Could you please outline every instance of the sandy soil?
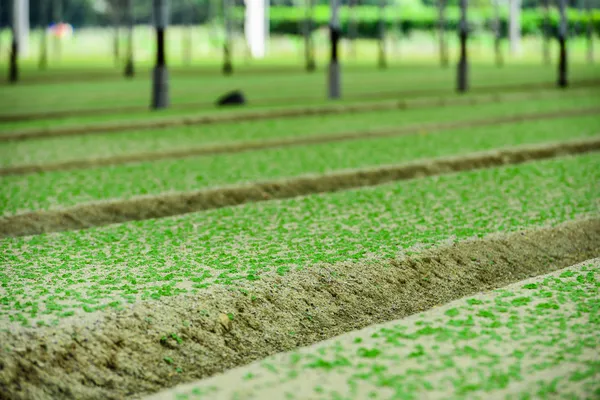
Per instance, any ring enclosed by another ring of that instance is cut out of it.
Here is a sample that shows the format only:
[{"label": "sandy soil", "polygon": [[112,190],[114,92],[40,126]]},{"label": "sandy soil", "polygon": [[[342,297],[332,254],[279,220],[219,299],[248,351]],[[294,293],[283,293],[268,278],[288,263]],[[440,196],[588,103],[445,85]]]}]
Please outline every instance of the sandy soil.
[{"label": "sandy soil", "polygon": [[522,398],[592,398],[600,394],[600,319],[598,314],[600,257],[549,274],[518,282],[499,290],[461,299],[416,315],[347,334],[289,353],[280,354],[206,380],[181,386],[149,397],[147,400],[190,399],[356,399],[483,398],[487,399]]},{"label": "sandy soil", "polygon": [[116,399],[140,396],[182,383],[204,378],[276,353],[308,345],[373,324],[405,317],[471,294],[499,287],[588,259],[600,254],[600,219],[566,223],[557,227],[467,241],[425,251],[419,255],[386,263],[346,263],[330,266],[317,265],[282,276],[276,274],[246,284],[252,295],[224,287],[210,287],[198,295],[179,296],[138,303],[124,310],[94,314],[84,321],[68,320],[56,327],[23,328],[13,327],[0,333],[0,398],[21,399]]}]

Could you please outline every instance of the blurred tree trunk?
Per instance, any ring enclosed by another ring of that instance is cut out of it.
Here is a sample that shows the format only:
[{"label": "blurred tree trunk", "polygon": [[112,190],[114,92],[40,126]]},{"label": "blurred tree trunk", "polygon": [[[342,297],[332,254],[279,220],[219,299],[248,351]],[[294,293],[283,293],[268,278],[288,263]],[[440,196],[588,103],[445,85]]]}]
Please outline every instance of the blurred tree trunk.
[{"label": "blurred tree trunk", "polygon": [[462,93],[468,91],[468,57],[467,50],[468,28],[468,19],[467,15],[468,9],[468,5],[467,0],[460,0],[460,24],[459,28],[460,50],[460,55],[457,72],[458,77],[457,80],[457,90]]},{"label": "blurred tree trunk", "polygon": [[357,55],[356,48],[356,39],[358,34],[357,19],[357,0],[348,0],[348,9],[349,13],[348,18],[348,31],[349,53],[349,57],[353,60],[355,60]]},{"label": "blurred tree trunk", "polygon": [[166,57],[166,45],[165,36],[169,21],[169,0],[153,0],[152,3],[155,29],[156,31],[156,63],[153,71],[152,90],[151,108],[155,110],[167,108],[169,105],[169,78]]},{"label": "blurred tree trunk", "polygon": [[494,43],[496,66],[503,66],[504,62],[501,45],[502,34],[501,30],[500,9],[499,0],[493,0],[494,10]]},{"label": "blurred tree trunk", "polygon": [[39,23],[41,31],[40,51],[38,67],[43,70],[47,68],[48,62],[48,31],[47,27],[48,23],[48,12],[49,12],[47,0],[40,0],[39,7]]},{"label": "blurred tree trunk", "polygon": [[223,54],[224,58],[222,71],[226,75],[232,74],[233,70],[231,58],[232,48],[232,31],[231,4],[232,0],[223,0],[223,11],[225,30],[225,38],[223,48]]},{"label": "blurred tree trunk", "polygon": [[15,83],[19,80],[18,61],[18,43],[16,23],[16,8],[15,3],[19,0],[13,0],[11,5],[12,7],[8,9],[9,15],[12,15],[11,22],[11,29],[12,37],[10,57],[9,64],[9,74],[8,79],[10,83]]},{"label": "blurred tree trunk", "polygon": [[134,27],[135,23],[133,5],[133,0],[126,0],[125,10],[128,29],[127,46],[127,52],[125,68],[124,73],[125,77],[131,78],[135,75],[134,62]]},{"label": "blurred tree trunk", "polygon": [[184,65],[188,66],[191,64],[192,56],[192,39],[193,19],[194,7],[189,0],[184,0],[184,25],[182,35],[182,60]]},{"label": "blurred tree trunk", "polygon": [[[63,22],[62,17],[63,19],[63,13],[62,0],[53,0],[53,21],[55,26]],[[60,59],[62,54],[62,46],[61,37],[55,33],[53,42],[54,46],[53,50],[53,54],[56,59]]]},{"label": "blurred tree trunk", "polygon": [[379,42],[379,49],[378,64],[379,68],[386,68],[387,64],[386,51],[386,35],[385,18],[386,4],[386,0],[379,0],[379,24],[378,28]]},{"label": "blurred tree trunk", "polygon": [[446,67],[449,65],[448,48],[446,39],[445,35],[446,23],[446,0],[438,0],[438,28],[439,44],[439,48],[440,62],[441,66]]},{"label": "blurred tree trunk", "polygon": [[113,42],[113,53],[115,64],[118,64],[120,60],[120,18],[121,11],[119,3],[115,3],[112,9],[113,19],[113,35],[114,33]]},{"label": "blurred tree trunk", "polygon": [[558,36],[560,52],[559,60],[558,81],[558,86],[562,88],[566,88],[568,83],[567,78],[567,51],[566,47],[567,33],[566,4],[566,0],[558,0],[560,17],[559,28],[559,34]]},{"label": "blurred tree trunk", "polygon": [[330,21],[329,25],[330,33],[330,59],[328,79],[328,95],[329,99],[339,99],[341,96],[341,82],[339,56],[339,44],[341,33],[339,11],[340,0],[330,0]]},{"label": "blurred tree trunk", "polygon": [[394,42],[394,53],[399,56],[400,53],[400,45],[402,37],[402,31],[401,16],[402,18],[401,9],[401,2],[396,0],[393,4],[394,6],[395,16],[393,19]]},{"label": "blurred tree trunk", "polygon": [[550,42],[550,7],[549,0],[543,0],[544,15],[543,26],[543,60],[546,65],[551,65]]},{"label": "blurred tree trunk", "polygon": [[[1,20],[0,23],[0,61],[2,58],[3,53],[2,50],[2,35],[3,27],[1,24]],[[0,15],[2,15],[2,1],[0,1]]]},{"label": "blurred tree trunk", "polygon": [[304,27],[305,53],[306,70],[309,72],[315,71],[316,67],[314,49],[314,45],[312,37],[313,23],[313,0],[306,0],[306,11]]}]

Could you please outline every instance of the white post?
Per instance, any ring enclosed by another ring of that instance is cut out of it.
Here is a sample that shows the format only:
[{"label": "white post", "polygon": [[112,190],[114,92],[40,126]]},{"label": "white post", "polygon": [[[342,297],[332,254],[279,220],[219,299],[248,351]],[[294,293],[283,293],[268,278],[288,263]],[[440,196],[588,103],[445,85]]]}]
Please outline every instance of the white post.
[{"label": "white post", "polygon": [[252,58],[264,58],[266,54],[267,40],[269,33],[269,0],[245,0],[246,5],[245,28],[245,34]]},{"label": "white post", "polygon": [[13,0],[14,26],[18,47],[18,53],[19,57],[26,57],[28,54],[29,30],[30,32],[29,17],[29,0]]},{"label": "white post", "polygon": [[509,30],[510,48],[511,54],[516,55],[520,54],[521,50],[521,5],[522,0],[510,0]]},{"label": "white post", "polygon": [[337,99],[341,97],[340,80],[340,66],[338,60],[338,51],[340,35],[339,6],[339,0],[330,0],[330,9],[331,14],[330,19],[330,35],[331,55],[329,69],[328,93],[330,99]]}]

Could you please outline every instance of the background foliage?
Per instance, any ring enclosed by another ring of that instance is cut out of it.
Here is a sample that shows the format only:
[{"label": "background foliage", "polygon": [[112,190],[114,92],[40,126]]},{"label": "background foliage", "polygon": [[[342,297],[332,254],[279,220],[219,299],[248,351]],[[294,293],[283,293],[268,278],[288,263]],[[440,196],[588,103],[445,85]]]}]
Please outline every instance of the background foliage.
[{"label": "background foliage", "polygon": [[[31,24],[35,27],[49,23],[55,20],[56,11],[54,7],[58,4],[64,21],[71,23],[75,28],[93,25],[103,26],[112,25],[117,21],[124,24],[123,16],[124,0],[30,0]],[[386,11],[386,23],[389,28],[397,28],[407,35],[413,30],[434,31],[438,24],[438,13],[435,0],[388,0],[389,7]],[[212,20],[222,20],[222,0],[171,0],[171,23],[179,25],[189,23],[202,24]],[[271,33],[301,35],[305,16],[304,0],[271,0],[273,5],[270,10]],[[379,0],[357,0],[358,5],[355,10],[359,37],[376,37],[378,32]],[[540,33],[544,27],[544,18],[542,10],[534,7],[540,2],[536,0],[523,0],[522,31],[524,35]],[[470,4],[469,17],[472,28],[491,28],[494,14],[492,3],[488,0],[472,0]],[[590,20],[588,14],[580,12],[577,8],[571,8],[568,14],[571,35],[583,34]],[[328,0],[316,0],[313,15],[313,30],[327,26],[329,15]],[[151,23],[151,0],[133,0],[136,23]],[[456,28],[459,19],[458,0],[448,0],[446,27],[451,30]],[[4,27],[9,26],[9,10],[10,2],[4,2],[0,14],[0,24]],[[501,8],[501,32],[506,35],[508,23],[508,9],[505,3]],[[549,30],[554,36],[558,28],[558,13],[554,7],[551,13]],[[341,20],[344,32],[348,31],[349,13],[347,7],[342,7]],[[600,31],[600,11],[596,8],[592,15],[592,22],[596,32]],[[237,20],[243,19],[243,0],[235,0]],[[578,8],[581,4],[578,0],[571,0],[571,5]],[[342,0],[342,4],[347,4],[349,0]]]}]

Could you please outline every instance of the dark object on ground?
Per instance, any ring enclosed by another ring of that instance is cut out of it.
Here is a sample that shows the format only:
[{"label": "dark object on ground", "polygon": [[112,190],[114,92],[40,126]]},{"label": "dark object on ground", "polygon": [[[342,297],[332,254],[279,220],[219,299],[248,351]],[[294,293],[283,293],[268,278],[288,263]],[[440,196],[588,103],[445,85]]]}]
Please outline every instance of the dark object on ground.
[{"label": "dark object on ground", "polygon": [[244,105],[246,104],[246,99],[242,92],[238,90],[227,93],[218,99],[217,104],[219,106]]}]

